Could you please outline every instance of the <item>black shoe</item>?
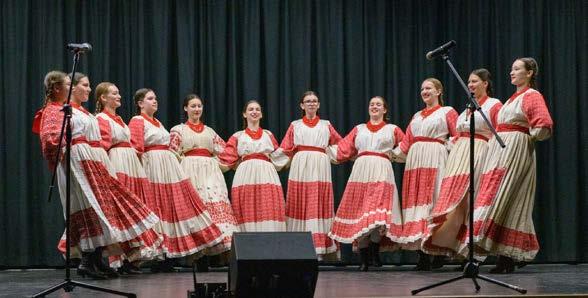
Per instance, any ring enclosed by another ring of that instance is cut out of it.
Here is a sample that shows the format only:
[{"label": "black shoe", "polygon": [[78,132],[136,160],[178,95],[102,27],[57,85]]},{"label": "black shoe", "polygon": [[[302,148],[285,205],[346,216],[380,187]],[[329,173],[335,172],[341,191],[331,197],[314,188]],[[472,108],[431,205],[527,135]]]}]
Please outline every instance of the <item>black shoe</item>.
[{"label": "black shoe", "polygon": [[95,268],[106,276],[110,278],[118,278],[119,274],[113,269],[108,265],[105,263],[102,257],[102,248],[97,248],[92,254],[92,259],[94,263]]},{"label": "black shoe", "polygon": [[524,267],[528,265],[528,262],[522,261],[516,263],[517,268],[519,268],[519,269]]},{"label": "black shoe", "polygon": [[380,243],[378,243],[370,242],[369,246],[371,259],[371,265],[373,265],[375,267],[382,267],[383,264],[382,263],[380,259],[380,250],[379,252],[380,247]]},{"label": "black shoe", "polygon": [[506,268],[505,269],[505,273],[509,274],[515,271],[515,263],[513,259],[509,257],[505,257]]},{"label": "black shoe", "polygon": [[359,268],[360,271],[368,271],[369,263],[370,251],[369,247],[365,248],[361,248],[360,251],[360,256],[361,264]]},{"label": "black shoe", "polygon": [[419,259],[417,265],[414,269],[416,271],[430,271],[431,269],[431,265],[429,257],[429,255],[421,251],[418,251],[419,257]]},{"label": "black shoe", "polygon": [[435,255],[431,264],[431,269],[438,269],[443,267],[445,263],[445,256],[441,256],[437,255],[436,256]]},{"label": "black shoe", "polygon": [[514,272],[515,268],[515,263],[513,259],[505,256],[498,256],[497,262],[495,267],[489,271],[490,273],[497,274],[506,273],[510,273]]},{"label": "black shoe", "polygon": [[195,263],[197,272],[209,272],[209,257],[207,256],[202,256],[202,257],[196,260]]},{"label": "black shoe", "polygon": [[92,259],[93,252],[82,252],[82,258],[79,265],[77,269],[77,274],[85,278],[87,276],[94,279],[107,279],[107,277],[101,272],[97,271],[95,267],[94,266]]},{"label": "black shoe", "polygon": [[131,263],[127,260],[125,260],[124,262],[123,260],[123,265],[118,269],[118,273],[121,274],[135,275],[142,274],[142,272],[139,267],[136,266]]},{"label": "black shoe", "polygon": [[173,266],[175,262],[175,260],[174,259],[166,258],[165,260],[158,263],[159,267],[159,272],[169,273],[176,272],[178,271]]}]

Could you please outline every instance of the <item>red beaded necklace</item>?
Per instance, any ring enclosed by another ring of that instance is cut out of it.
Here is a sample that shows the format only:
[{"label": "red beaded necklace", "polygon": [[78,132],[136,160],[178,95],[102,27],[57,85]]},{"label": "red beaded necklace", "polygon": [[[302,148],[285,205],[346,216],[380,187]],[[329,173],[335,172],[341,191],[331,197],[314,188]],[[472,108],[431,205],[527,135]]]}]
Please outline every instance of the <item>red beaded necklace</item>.
[{"label": "red beaded necklace", "polygon": [[263,134],[263,130],[260,126],[256,131],[254,131],[248,128],[245,129],[245,131],[253,140],[257,140],[261,138]]},{"label": "red beaded necklace", "polygon": [[527,91],[530,87],[526,87],[521,90],[522,91],[516,92],[509,98],[508,103],[510,103],[515,99],[521,94]]},{"label": "red beaded necklace", "polygon": [[436,111],[442,107],[439,105],[436,106],[431,108],[425,108],[421,111],[421,115],[424,119],[425,118],[432,114]]},{"label": "red beaded necklace", "polygon": [[103,110],[104,115],[105,114],[122,127],[126,127],[125,126],[124,122],[120,116],[113,114],[112,114],[105,110]]},{"label": "red beaded necklace", "polygon": [[81,111],[87,115],[90,113],[84,108],[84,107],[79,104],[72,102],[69,104],[74,108],[80,111]]},{"label": "red beaded necklace", "polygon": [[160,127],[160,122],[156,119],[154,117],[152,118],[145,114],[146,113],[141,113],[141,116],[146,120],[152,124],[157,127]]},{"label": "red beaded necklace", "polygon": [[381,121],[380,123],[376,124],[372,124],[372,122],[371,121],[367,121],[366,126],[370,131],[375,133],[387,124],[385,121]]},{"label": "red beaded necklace", "polygon": [[203,122],[198,122],[200,123],[195,124],[187,120],[186,125],[190,128],[195,132],[197,133],[201,133],[204,129],[204,127],[205,127]]},{"label": "red beaded necklace", "polygon": [[316,115],[315,118],[311,119],[309,119],[305,116],[302,117],[302,120],[305,125],[311,128],[315,127],[318,123],[319,123],[320,119],[318,115]]},{"label": "red beaded necklace", "polygon": [[[479,107],[480,106],[481,106],[486,102],[489,97],[487,95],[478,100]],[[471,114],[471,110],[469,109],[467,109],[467,111],[466,115],[469,117]]]}]

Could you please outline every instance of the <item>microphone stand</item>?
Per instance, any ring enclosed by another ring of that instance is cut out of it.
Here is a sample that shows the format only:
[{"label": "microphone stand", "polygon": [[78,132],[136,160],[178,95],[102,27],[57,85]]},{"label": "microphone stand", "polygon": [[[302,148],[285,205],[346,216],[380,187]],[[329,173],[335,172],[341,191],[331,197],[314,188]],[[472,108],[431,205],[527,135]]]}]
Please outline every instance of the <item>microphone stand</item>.
[{"label": "microphone stand", "polygon": [[[70,86],[68,96],[62,110],[64,114],[60,135],[60,141],[55,161],[55,165],[53,172],[52,182],[49,191],[48,200],[50,202],[52,190],[54,187],[56,172],[59,165],[63,136],[65,130],[65,140],[66,188],[65,208],[66,208],[65,216],[66,242],[65,267],[65,278],[63,282],[46,289],[32,296],[33,297],[43,297],[60,289],[64,289],[65,292],[72,292],[76,286],[96,291],[104,292],[116,295],[132,298],[137,296],[133,293],[128,293],[100,287],[76,281],[70,278],[70,223],[70,200],[71,152],[72,134],[71,125],[72,109],[70,102],[73,86]],[[72,75],[72,80],[75,73],[79,59],[80,51],[75,49],[74,53]]]},{"label": "microphone stand", "polygon": [[501,147],[505,147],[504,143],[482,110],[480,106],[459,75],[451,62],[447,53],[442,54],[443,60],[448,64],[453,74],[461,85],[468,96],[469,101],[467,106],[470,111],[470,141],[469,164],[470,171],[469,176],[469,226],[468,261],[466,264],[462,275],[454,278],[443,281],[411,291],[413,296],[419,292],[466,278],[471,278],[475,286],[476,292],[480,291],[480,287],[476,279],[478,278],[494,284],[514,290],[522,294],[526,294],[527,290],[518,286],[510,284],[479,274],[479,264],[474,258],[474,243],[473,238],[474,216],[474,204],[475,200],[474,189],[475,157],[474,153],[475,131],[475,111],[478,111],[494,135]]}]

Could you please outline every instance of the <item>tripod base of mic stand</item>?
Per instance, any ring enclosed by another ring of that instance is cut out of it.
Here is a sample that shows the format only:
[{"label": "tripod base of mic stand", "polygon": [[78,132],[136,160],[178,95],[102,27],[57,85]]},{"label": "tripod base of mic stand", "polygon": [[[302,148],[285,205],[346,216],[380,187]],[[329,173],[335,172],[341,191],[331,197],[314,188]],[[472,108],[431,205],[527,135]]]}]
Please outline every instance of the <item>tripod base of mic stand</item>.
[{"label": "tripod base of mic stand", "polygon": [[421,288],[411,291],[411,295],[415,295],[423,291],[466,278],[471,278],[475,286],[476,292],[478,292],[481,288],[478,283],[476,279],[478,278],[497,285],[514,290],[522,294],[526,294],[527,290],[523,288],[500,281],[491,278],[483,275],[479,275],[479,264],[475,262],[469,261],[466,265],[464,269],[463,274],[460,276],[443,281]]},{"label": "tripod base of mic stand", "polygon": [[136,298],[136,294],[132,293],[123,292],[109,289],[96,286],[71,280],[65,280],[65,281],[52,287],[47,289],[32,296],[33,297],[43,297],[60,289],[64,289],[65,292],[71,292],[76,286],[79,287],[88,289],[96,291],[104,292],[116,295],[123,296],[131,298]]}]

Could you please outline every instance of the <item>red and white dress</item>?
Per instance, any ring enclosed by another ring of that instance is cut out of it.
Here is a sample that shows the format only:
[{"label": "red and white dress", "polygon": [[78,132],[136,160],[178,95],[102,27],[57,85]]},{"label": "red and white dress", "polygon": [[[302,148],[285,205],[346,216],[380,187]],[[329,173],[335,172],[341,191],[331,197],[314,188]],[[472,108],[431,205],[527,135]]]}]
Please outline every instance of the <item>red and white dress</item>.
[{"label": "red and white dress", "polygon": [[311,231],[316,252],[319,255],[329,254],[337,251],[337,244],[327,235],[331,228],[334,215],[334,203],[330,160],[326,153],[327,146],[335,144],[342,138],[328,121],[320,119],[317,115],[312,121],[304,117],[291,123],[277,153],[281,152],[287,155],[291,160],[286,198],[286,216],[287,230],[299,232],[306,231]]},{"label": "red and white dress", "polygon": [[276,169],[280,169],[287,164],[287,159],[273,160],[268,156],[277,149],[278,145],[272,133],[260,128],[255,132],[248,129],[237,132],[230,137],[223,152],[218,157],[223,169],[236,168],[231,191],[231,201],[234,215],[240,230],[244,232],[255,232],[286,231],[284,204],[284,198],[280,181]]},{"label": "red and white dress", "polygon": [[[448,157],[441,184],[439,196],[432,210],[428,225],[427,233],[422,243],[422,250],[428,254],[439,255],[455,256],[464,246],[467,235],[469,199],[468,193],[470,174],[469,163],[471,111],[467,109],[458,116],[456,128],[459,137],[452,139],[454,143]],[[476,184],[474,190],[479,184],[480,171],[488,149],[488,141],[492,136],[492,132],[478,111],[476,111],[474,117],[476,133],[474,142],[475,160],[475,168],[474,179]],[[482,110],[495,127],[498,112],[503,105],[498,99],[486,97],[479,99],[479,104]]]},{"label": "red and white dress", "polygon": [[177,158],[173,152],[169,150],[170,137],[169,133],[161,123],[156,119],[143,114],[132,118],[129,124],[132,146],[141,154],[141,158],[145,172],[152,186],[153,195],[155,199],[149,207],[157,213],[161,221],[160,228],[161,232],[164,237],[162,248],[167,257],[181,257],[193,254],[215,245],[222,241],[222,234],[218,227],[214,224],[201,199],[188,178],[181,168]]},{"label": "red and white dress", "polygon": [[499,135],[507,146],[502,149],[495,139],[490,139],[487,156],[483,169],[478,193],[476,197],[474,231],[476,248],[481,250],[482,254],[503,255],[519,261],[530,261],[534,258],[539,249],[532,219],[532,215],[536,186],[536,175],[535,142],[547,139],[552,135],[553,122],[543,97],[536,89],[526,89],[511,96],[498,113],[497,128]]},{"label": "red and white dress", "polygon": [[[103,111],[96,116],[100,134],[100,144],[102,149],[94,149],[101,151],[100,155],[108,151],[109,162],[119,181],[140,198],[145,205],[154,206],[154,198],[151,185],[147,177],[135,150],[130,143],[130,130],[120,116]],[[154,243],[151,251],[145,251],[137,257],[142,260],[146,260],[151,259],[161,254],[160,246],[164,238],[159,235],[159,239]],[[115,258],[111,258],[111,267],[117,267],[120,265]],[[132,257],[129,261],[135,261]]]},{"label": "red and white dress", "polygon": [[450,141],[449,137],[457,137],[456,128],[457,112],[451,107],[436,106],[430,109],[425,109],[416,113],[413,117],[406,131],[406,136],[396,150],[398,160],[406,159],[406,164],[403,178],[402,199],[403,228],[401,240],[404,249],[417,250],[421,248],[421,240],[427,232],[427,220],[438,196],[442,177],[448,154],[446,143]]},{"label": "red and white dress", "polygon": [[201,123],[198,125],[188,122],[176,126],[171,129],[171,149],[181,157],[181,165],[183,170],[191,178],[189,179],[203,201],[213,221],[223,234],[223,240],[220,244],[206,250],[206,255],[214,255],[230,250],[231,244],[232,234],[239,231],[236,222],[228,197],[228,193],[224,177],[219,167],[218,161],[214,157],[221,153],[225,147],[225,143],[223,139],[217,135],[213,129]]},{"label": "red and white dress", "polygon": [[392,242],[398,242],[402,227],[402,223],[398,191],[391,162],[393,150],[405,136],[402,130],[395,125],[383,122],[379,125],[373,125],[369,123],[358,125],[335,146],[329,147],[330,155],[340,162],[356,158],[329,235],[332,239],[344,243],[353,243],[361,237],[369,234],[375,229],[384,227],[386,235]]},{"label": "red and white dress", "polygon": [[[153,229],[159,221],[158,217],[145,206],[136,195],[130,191],[114,177],[109,172],[104,162],[98,158],[91,145],[97,146],[95,139],[100,137],[92,134],[95,119],[87,111],[79,107],[72,109],[71,125],[72,129],[70,203],[71,213],[70,236],[72,255],[77,256],[80,251],[92,252],[99,247],[107,247],[107,253],[115,255],[123,253],[131,256],[146,247],[150,247],[159,237]],[[57,155],[57,149],[63,117],[62,104],[50,103],[44,109],[41,116],[40,135],[42,151],[51,166]],[[57,168],[58,183],[62,204],[65,208],[66,188],[66,166],[63,157]],[[63,237],[58,246],[60,251],[65,252],[65,240]],[[121,245],[129,242],[135,245]]]}]

